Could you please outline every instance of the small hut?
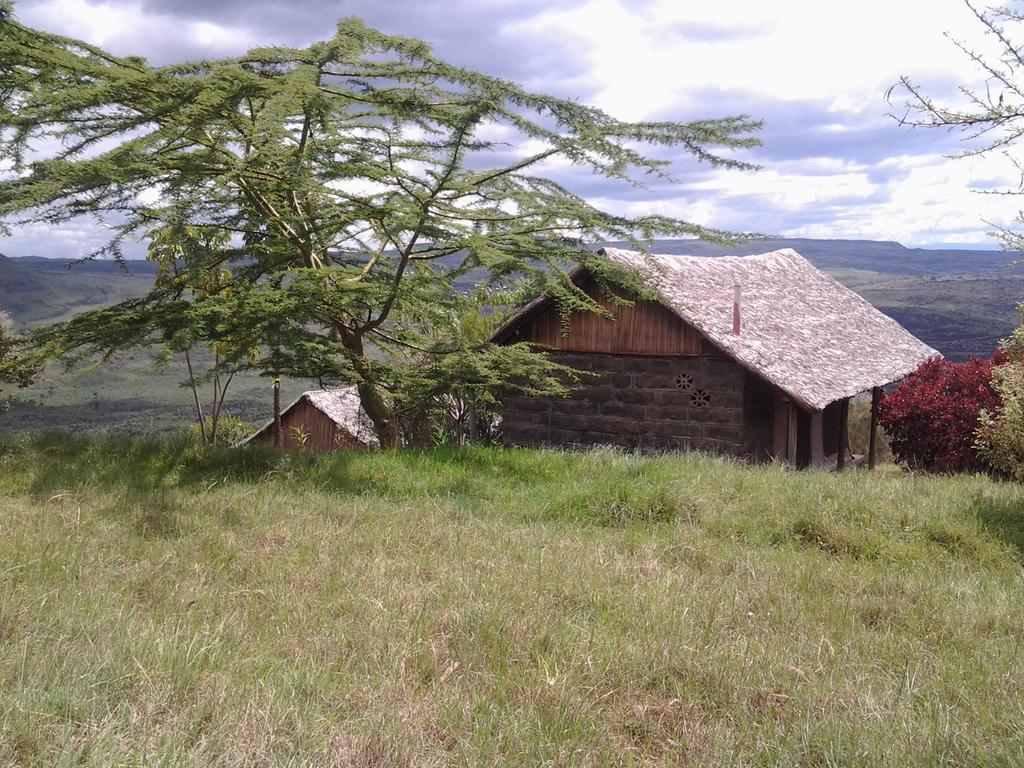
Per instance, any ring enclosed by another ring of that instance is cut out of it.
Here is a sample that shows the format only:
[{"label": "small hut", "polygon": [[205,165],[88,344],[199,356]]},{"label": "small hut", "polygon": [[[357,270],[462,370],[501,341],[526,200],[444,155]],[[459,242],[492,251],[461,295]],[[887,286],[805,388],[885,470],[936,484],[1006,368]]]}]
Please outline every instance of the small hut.
[{"label": "small hut", "polygon": [[[744,257],[655,256],[606,247],[599,254],[635,272],[660,300],[638,300],[631,306],[615,307],[599,292],[584,268],[576,269],[571,279],[615,315],[612,319],[593,313],[575,313],[566,328],[551,297],[543,296],[516,312],[492,337],[498,343],[532,342],[548,350],[553,360],[596,375],[583,377],[571,399],[510,396],[503,403],[503,431],[508,444],[576,446],[607,444],[644,451],[707,450],[755,461],[783,460],[801,466],[834,463],[841,467],[850,459],[846,422],[851,397],[872,390],[875,405],[883,387],[910,374],[923,362],[940,354],[791,249]],[[870,460],[873,464],[875,423],[873,407]]]},{"label": "small hut", "polygon": [[[281,446],[285,448],[299,448],[317,451],[356,450],[377,445],[377,441],[369,421],[362,410],[357,388],[353,386],[344,388],[306,391],[281,412]],[[274,421],[272,419],[242,444],[274,444]]]}]

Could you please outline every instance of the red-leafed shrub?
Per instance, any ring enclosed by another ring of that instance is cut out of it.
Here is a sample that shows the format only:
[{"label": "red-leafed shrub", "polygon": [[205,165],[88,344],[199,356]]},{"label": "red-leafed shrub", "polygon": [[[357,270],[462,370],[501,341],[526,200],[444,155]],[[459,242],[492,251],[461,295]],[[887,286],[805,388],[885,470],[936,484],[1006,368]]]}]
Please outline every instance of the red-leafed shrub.
[{"label": "red-leafed shrub", "polygon": [[1005,353],[999,351],[990,359],[972,359],[964,363],[955,363],[939,359],[925,362],[893,392],[881,399],[879,421],[889,436],[896,460],[914,469],[945,473],[984,470],[986,465],[974,447],[980,412],[998,410],[1001,398],[992,387],[992,368],[1006,361]]}]

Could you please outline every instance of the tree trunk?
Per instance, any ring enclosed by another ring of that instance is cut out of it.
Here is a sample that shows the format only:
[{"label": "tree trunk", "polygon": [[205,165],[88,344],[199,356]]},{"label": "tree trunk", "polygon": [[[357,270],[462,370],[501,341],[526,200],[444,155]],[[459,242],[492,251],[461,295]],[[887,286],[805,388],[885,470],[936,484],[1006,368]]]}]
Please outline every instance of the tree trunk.
[{"label": "tree trunk", "polygon": [[208,441],[207,437],[205,418],[202,407],[197,384],[191,363],[189,350],[187,348],[184,353],[189,376],[189,385],[193,393],[198,425],[202,441],[205,445]]},{"label": "tree trunk", "polygon": [[228,374],[224,383],[220,388],[216,406],[212,419],[212,431],[215,436],[213,442],[216,443],[216,436],[221,415],[223,411],[223,405],[225,401],[227,392],[233,379],[234,372]]},{"label": "tree trunk", "polygon": [[359,379],[356,390],[359,394],[359,402],[374,426],[374,431],[382,449],[396,449],[402,440],[394,419],[394,411],[381,394],[380,389],[374,379],[373,364],[362,347],[362,337],[343,324],[338,322],[335,326],[343,346],[351,353],[352,368]]},{"label": "tree trunk", "polygon": [[279,377],[273,380],[273,442],[275,448],[282,448],[281,405],[281,399],[280,394],[281,386]]},{"label": "tree trunk", "polygon": [[870,416],[869,439],[869,449],[868,464],[869,468],[874,469],[876,465],[877,457],[877,446],[878,414],[882,392],[882,388],[874,387],[872,391],[872,399]]},{"label": "tree trunk", "polygon": [[382,448],[392,449],[400,447],[399,432],[394,420],[393,411],[383,398],[375,384],[369,381],[364,380],[357,387],[363,409],[373,424],[376,435]]},{"label": "tree trunk", "polygon": [[362,408],[372,423],[381,448],[394,449],[400,447],[400,434],[394,416],[394,411],[382,396],[373,376],[372,363],[365,354],[362,342],[362,337],[343,324],[338,323],[337,327],[343,346],[350,352],[353,368],[360,380],[357,386]]},{"label": "tree trunk", "polygon": [[471,401],[467,409],[469,432],[469,439],[471,443],[475,444],[479,442],[479,420],[476,408]]},{"label": "tree trunk", "polygon": [[837,461],[836,468],[840,471],[844,469],[846,462],[846,455],[848,443],[848,426],[849,398],[846,398],[841,401]]},{"label": "tree trunk", "polygon": [[210,445],[216,445],[217,439],[217,429],[219,409],[218,404],[220,387],[219,380],[220,369],[219,364],[220,360],[219,356],[219,352],[215,351],[213,382],[213,390],[212,411],[210,435]]}]

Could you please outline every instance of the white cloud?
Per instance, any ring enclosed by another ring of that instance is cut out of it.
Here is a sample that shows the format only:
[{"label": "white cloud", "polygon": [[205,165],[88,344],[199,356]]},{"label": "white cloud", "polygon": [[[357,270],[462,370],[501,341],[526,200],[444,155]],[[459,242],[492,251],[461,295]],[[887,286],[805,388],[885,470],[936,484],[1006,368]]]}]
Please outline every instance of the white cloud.
[{"label": "white cloud", "polygon": [[18,8],[19,19],[27,25],[85,40],[101,47],[108,47],[116,53],[123,55],[141,53],[132,43],[142,42],[142,54],[146,47],[161,42],[166,42],[171,35],[178,45],[203,49],[209,55],[221,55],[241,52],[254,43],[254,37],[246,30],[237,26],[217,24],[206,21],[194,21],[181,24],[180,20],[164,15],[146,12],[140,2],[90,2],[86,0],[44,0]]},{"label": "white cloud", "polygon": [[[836,3],[817,0],[735,0],[726,5],[668,0],[641,4],[640,8],[628,8],[619,0],[592,0],[583,6],[569,10],[548,12],[510,25],[517,33],[560,37],[569,46],[585,51],[592,80],[597,84],[599,105],[625,117],[638,118],[679,104],[679,99],[699,88],[749,91],[774,99],[819,99],[828,101],[838,114],[862,108],[867,101],[881,106],[881,94],[902,73],[923,71],[933,81],[976,79],[975,69],[958,56],[943,33],[960,29],[972,44],[986,45],[970,12],[959,0],[863,0],[857,3]],[[709,25],[715,25],[716,34],[705,33]]]},{"label": "white cloud", "polygon": [[896,157],[883,163],[891,179],[883,184],[871,181],[865,167],[831,160],[812,161],[799,171],[788,168],[791,164],[754,174],[715,175],[712,179],[688,185],[683,196],[651,202],[603,200],[604,204],[629,215],[656,213],[697,221],[714,227],[796,237],[892,240],[920,246],[950,243],[975,244],[983,242],[992,225],[1011,225],[1020,201],[1012,197],[980,195],[970,189],[971,176],[1007,179],[998,158],[974,158],[953,164],[941,155]]},{"label": "white cloud", "polygon": [[138,4],[118,5],[103,3],[90,3],[85,0],[48,0],[45,2],[18,9],[22,21],[29,25],[78,38],[102,47],[125,36],[138,32],[146,25],[147,21]]},{"label": "white cloud", "polygon": [[[949,31],[981,50],[991,50],[981,28],[961,0],[863,0],[857,4],[811,0],[735,0],[718,4],[662,0],[593,0],[520,6],[504,0],[490,4],[496,19],[489,35],[437,40],[439,55],[455,59],[466,46],[493,46],[492,66],[516,56],[545,63],[533,88],[579,88],[579,96],[623,118],[692,118],[744,111],[770,120],[765,140],[777,142],[757,154],[766,168],[758,173],[715,172],[658,196],[635,199],[628,190],[588,178],[595,202],[621,212],[671,214],[716,227],[818,237],[865,237],[923,244],[938,242],[985,242],[989,221],[1009,223],[1017,211],[1016,199],[971,193],[971,182],[990,186],[1017,181],[1000,156],[951,161],[943,156],[949,139],[941,134],[910,135],[887,116],[884,91],[905,73],[933,92],[947,93],[953,84],[979,81],[979,72],[943,34]],[[200,21],[168,4],[159,13],[140,1],[26,0],[17,10],[26,24],[83,38],[121,53],[137,53],[159,45],[184,57],[238,53],[277,34],[253,18],[208,10]],[[513,140],[515,153],[529,151],[510,130],[488,129],[487,138]],[[564,163],[552,159],[543,172],[565,174]],[[325,9],[322,37],[339,14]],[[280,41],[297,42],[294,31],[281,27]],[[412,13],[393,0],[393,14]],[[79,231],[72,241],[84,243]]]},{"label": "white cloud", "polygon": [[[591,0],[580,8],[549,12],[515,23],[518,33],[559,36],[585,52],[598,106],[631,120],[682,113],[710,117],[723,111],[707,99],[710,92],[751,94],[758,104],[815,103],[831,121],[812,127],[840,155],[845,141],[871,125],[895,148],[906,135],[890,117],[882,94],[904,73],[934,90],[947,90],[952,83],[978,83],[981,71],[954,47],[946,31],[982,52],[993,50],[970,11],[960,0],[863,0],[857,4],[798,0],[767,3],[759,0],[735,0],[726,5],[662,0],[627,7],[621,0]],[[1010,184],[1006,160],[995,157],[951,161],[934,149],[923,156],[883,159],[871,166],[835,156],[768,161],[759,174],[716,173],[710,180],[690,186],[678,201],[620,203],[618,207],[630,213],[656,212],[687,216],[713,226],[806,236],[899,239],[912,244],[985,241],[989,227],[982,219],[1008,224],[1017,210],[1016,200],[977,195],[970,190],[972,179],[1000,179]],[[835,212],[829,221],[799,222],[829,208]],[[948,138],[935,133],[935,146]]]}]

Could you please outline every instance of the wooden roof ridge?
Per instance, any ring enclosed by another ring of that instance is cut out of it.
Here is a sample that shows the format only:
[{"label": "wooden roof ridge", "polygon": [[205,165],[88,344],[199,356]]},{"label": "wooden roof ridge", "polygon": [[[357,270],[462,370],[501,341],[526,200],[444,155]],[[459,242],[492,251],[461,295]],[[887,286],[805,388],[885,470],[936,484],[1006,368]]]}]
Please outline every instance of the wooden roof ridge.
[{"label": "wooden roof ridge", "polygon": [[[636,272],[645,285],[658,294],[665,306],[705,336],[715,347],[747,369],[774,384],[806,408],[819,411],[832,402],[896,381],[914,371],[921,363],[941,355],[860,296],[820,270],[794,250],[789,248],[748,256],[714,256],[658,255],[605,247],[597,253]],[[544,294],[517,311],[491,337],[499,343],[549,304],[550,296]],[[733,306],[736,286],[741,285],[740,334],[733,334]],[[575,280],[583,268],[578,268],[570,274]]]}]

